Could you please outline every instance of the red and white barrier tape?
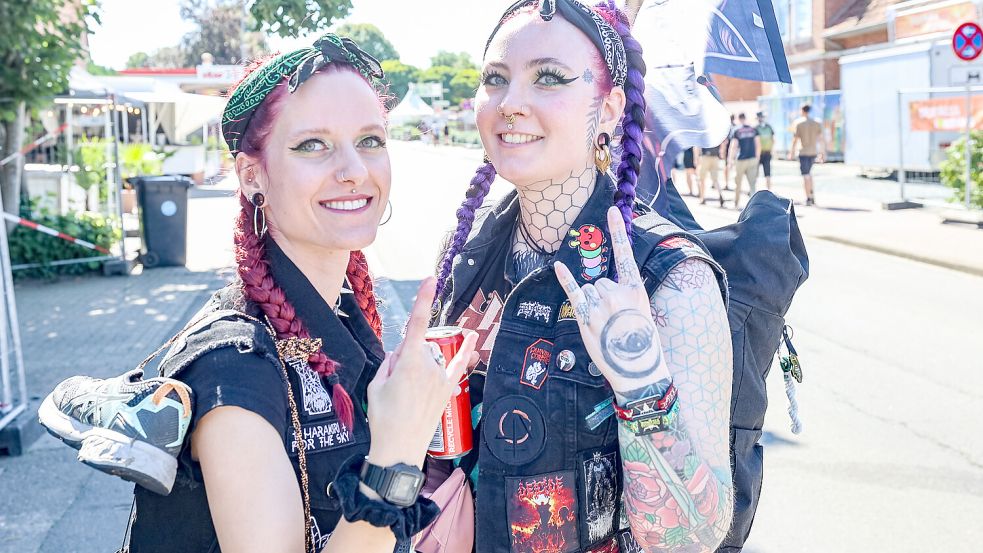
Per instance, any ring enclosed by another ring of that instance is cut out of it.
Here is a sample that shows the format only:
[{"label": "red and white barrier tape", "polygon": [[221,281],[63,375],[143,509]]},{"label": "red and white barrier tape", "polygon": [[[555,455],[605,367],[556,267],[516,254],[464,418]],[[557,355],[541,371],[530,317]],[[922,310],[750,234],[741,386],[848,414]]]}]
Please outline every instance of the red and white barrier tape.
[{"label": "red and white barrier tape", "polygon": [[59,128],[52,132],[46,134],[40,138],[26,145],[18,152],[9,155],[1,160],[0,161],[0,166],[6,165],[15,159],[26,154],[33,149],[59,134],[67,127],[67,123],[63,123]]},{"label": "red and white barrier tape", "polygon": [[112,255],[110,251],[105,248],[84,240],[76,238],[27,219],[4,212],[2,215],[4,219],[18,224],[67,241],[104,254]]}]

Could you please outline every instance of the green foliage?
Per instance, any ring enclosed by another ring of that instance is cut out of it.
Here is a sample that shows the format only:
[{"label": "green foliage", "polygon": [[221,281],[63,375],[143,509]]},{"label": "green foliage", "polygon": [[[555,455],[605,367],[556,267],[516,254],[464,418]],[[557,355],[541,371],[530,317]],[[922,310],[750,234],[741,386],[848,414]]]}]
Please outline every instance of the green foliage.
[{"label": "green foliage", "polygon": [[419,81],[420,70],[413,66],[402,63],[398,60],[391,59],[382,61],[381,65],[385,74],[385,79],[388,85],[388,92],[395,97],[395,101],[394,105],[404,98],[408,89],[409,84]]},{"label": "green foliage", "polygon": [[282,37],[297,37],[305,34],[322,32],[330,26],[333,20],[347,17],[352,7],[351,0],[253,0],[250,10],[254,27],[253,30],[265,30]]},{"label": "green foliage", "polygon": [[96,76],[113,76],[119,74],[114,69],[98,65],[91,61],[89,61],[86,67],[86,71],[90,74]]},{"label": "green foliage", "polygon": [[28,109],[40,107],[50,102],[50,98],[67,90],[69,71],[84,51],[82,40],[87,32],[90,21],[98,22],[95,0],[27,0],[0,2],[0,50],[4,59],[0,66],[0,95],[5,101],[0,103],[0,120],[12,121],[16,118],[17,106],[25,101]]},{"label": "green foliage", "polygon": [[76,148],[74,157],[75,161],[79,166],[79,170],[76,174],[76,183],[87,191],[92,185],[101,186],[107,181],[107,165],[109,157],[107,150],[112,143],[110,140],[101,138],[91,138],[81,137]]},{"label": "green foliage", "polygon": [[432,66],[420,73],[418,82],[440,82],[445,94],[445,98],[453,103],[453,100],[448,96],[448,92],[451,86],[451,82],[457,73],[456,69],[450,66],[439,66]]},{"label": "green foliage", "polygon": [[411,125],[401,125],[389,129],[389,136],[394,139],[407,141],[416,140],[420,140],[422,134],[418,127]]},{"label": "green foliage", "polygon": [[126,68],[130,69],[151,67],[152,65],[150,53],[142,52],[137,52],[130,55],[126,62]]},{"label": "green foliage", "polygon": [[380,61],[391,60],[399,60],[399,54],[395,48],[384,35],[380,29],[374,25],[365,23],[347,23],[341,25],[335,30],[336,34],[348,37],[355,41],[365,51]]},{"label": "green foliage", "polygon": [[[940,165],[940,179],[943,184],[953,189],[953,196],[950,201],[960,203],[965,202],[966,139],[964,135],[952,143],[946,151],[947,157]],[[973,144],[970,163],[972,187],[970,203],[977,208],[983,209],[983,131],[973,131],[971,135]]]},{"label": "green foliage", "polygon": [[456,53],[440,50],[435,56],[431,57],[431,66],[448,66],[457,69],[478,69],[478,67],[471,58],[469,54],[465,52],[458,52]]},{"label": "green foliage", "polygon": [[[42,233],[36,230],[17,226],[9,236],[9,248],[12,265],[39,263],[46,265],[39,268],[14,271],[15,278],[52,278],[59,275],[88,273],[100,268],[100,262],[81,263],[69,265],[53,266],[47,264],[54,261],[100,256],[102,254],[73,243]],[[92,213],[71,212],[65,215],[57,215],[44,212],[32,214],[28,209],[22,216],[71,236],[108,248],[120,240],[120,233],[114,219]]]},{"label": "green foliage", "polygon": [[480,73],[477,69],[469,68],[464,68],[459,70],[450,83],[450,100],[452,104],[458,104],[466,99],[473,98],[480,82]]},{"label": "green foliage", "polygon": [[251,59],[263,55],[268,49],[263,34],[255,31],[243,33],[244,28],[252,28],[256,26],[244,11],[240,0],[184,0],[181,7],[182,18],[194,24],[196,28],[184,36],[180,48],[185,58],[184,66],[194,66],[200,63],[202,54],[207,53],[211,54],[215,64],[235,64],[245,59]]},{"label": "green foliage", "polygon": [[160,175],[163,171],[163,156],[159,153],[154,151],[150,144],[142,143],[120,145],[120,154],[121,174],[123,179],[127,179],[138,176],[149,175]]}]

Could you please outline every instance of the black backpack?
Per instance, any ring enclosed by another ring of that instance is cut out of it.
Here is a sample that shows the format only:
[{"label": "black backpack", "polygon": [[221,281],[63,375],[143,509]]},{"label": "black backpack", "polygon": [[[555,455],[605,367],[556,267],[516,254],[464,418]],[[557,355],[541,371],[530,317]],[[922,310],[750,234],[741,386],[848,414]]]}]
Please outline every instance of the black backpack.
[{"label": "black backpack", "polygon": [[731,456],[735,496],[735,509],[730,532],[717,551],[731,553],[740,552],[748,536],[760,496],[763,471],[763,448],[759,443],[767,405],[766,380],[776,353],[783,342],[789,350],[789,357],[782,360],[786,383],[793,375],[801,381],[797,358],[785,329],[784,317],[795,293],[808,276],[808,257],[790,200],[781,198],[768,191],[760,191],[751,198],[736,223],[708,231],[699,226],[669,180],[663,189],[668,195],[668,212],[646,221],[640,216],[635,223],[667,238],[680,228],[699,238],[713,257],[726,271],[730,294],[727,310],[732,336],[734,360],[731,412]]}]

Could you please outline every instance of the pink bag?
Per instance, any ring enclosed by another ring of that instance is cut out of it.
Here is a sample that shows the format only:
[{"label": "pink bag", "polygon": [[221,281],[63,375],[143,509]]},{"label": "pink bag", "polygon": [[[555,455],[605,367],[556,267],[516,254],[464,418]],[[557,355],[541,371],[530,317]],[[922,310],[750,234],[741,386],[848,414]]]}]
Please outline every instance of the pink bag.
[{"label": "pink bag", "polygon": [[447,462],[434,461],[430,459],[427,468],[427,481],[421,493],[433,501],[440,507],[441,512],[434,522],[416,536],[414,549],[421,553],[468,553],[472,551],[474,536],[474,507],[472,494],[465,474],[459,467],[448,473],[452,465]]}]

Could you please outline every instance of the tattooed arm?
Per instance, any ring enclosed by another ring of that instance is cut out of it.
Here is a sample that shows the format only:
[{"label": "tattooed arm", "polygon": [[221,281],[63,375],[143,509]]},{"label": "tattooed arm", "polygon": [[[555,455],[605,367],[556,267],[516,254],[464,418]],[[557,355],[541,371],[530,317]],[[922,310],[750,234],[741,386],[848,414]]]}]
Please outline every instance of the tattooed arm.
[{"label": "tattooed arm", "polygon": [[584,345],[618,397],[618,404],[665,393],[671,383],[678,390],[674,408],[665,416],[645,419],[660,426],[657,432],[636,435],[623,423],[619,423],[619,437],[623,460],[626,509],[636,541],[647,551],[713,551],[727,534],[732,516],[732,487],[729,458],[729,420],[732,362],[729,329],[723,302],[710,267],[704,261],[685,261],[675,268],[651,299],[646,294],[619,211],[613,207],[607,214],[619,282],[603,279],[580,286],[562,262],[555,265],[556,274],[576,313]]},{"label": "tattooed arm", "polygon": [[[688,260],[676,267],[651,299],[652,314],[672,381],[677,390],[677,415],[667,431],[637,436],[621,424],[619,430],[624,469],[625,504],[635,539],[649,551],[713,551],[725,537],[731,523],[733,495],[729,456],[729,417],[732,374],[732,349],[726,313],[716,280],[710,267],[701,260]],[[668,385],[668,379],[651,386],[642,386],[632,391],[617,392],[619,404],[651,395]]]}]

